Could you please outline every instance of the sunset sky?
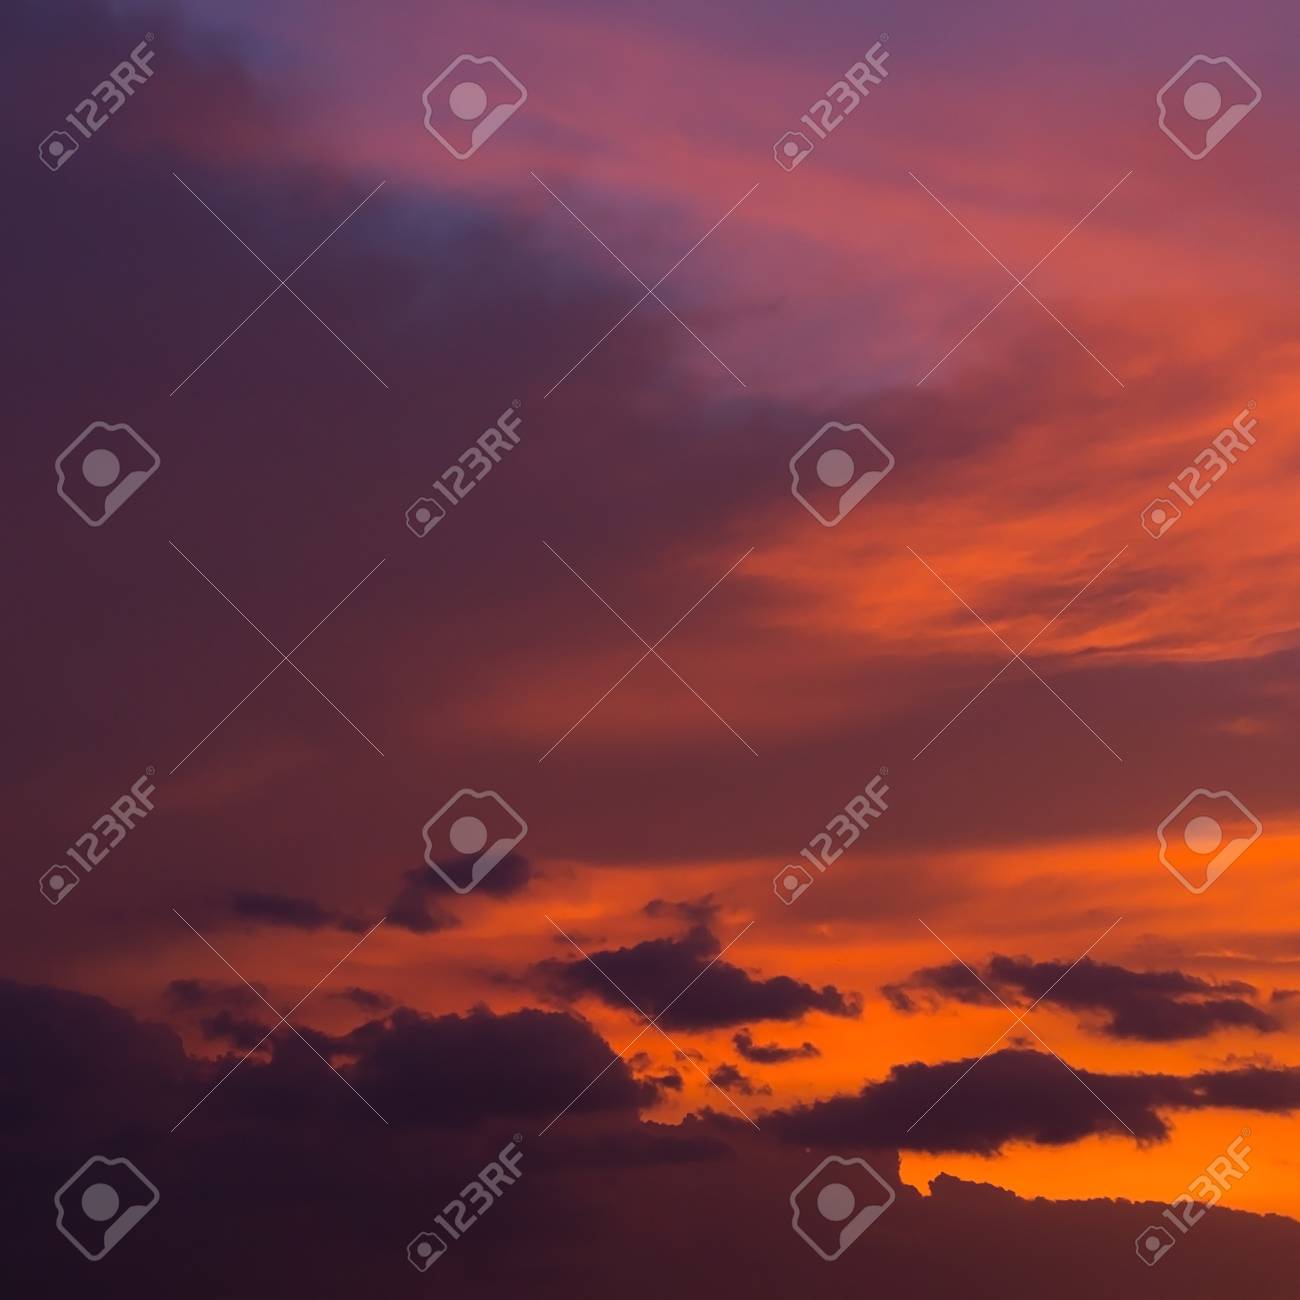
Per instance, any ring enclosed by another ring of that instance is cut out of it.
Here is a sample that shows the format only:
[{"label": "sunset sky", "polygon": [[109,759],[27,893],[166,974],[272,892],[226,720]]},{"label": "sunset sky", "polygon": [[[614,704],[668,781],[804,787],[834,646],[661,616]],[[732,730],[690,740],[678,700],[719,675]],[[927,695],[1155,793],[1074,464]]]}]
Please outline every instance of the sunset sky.
[{"label": "sunset sky", "polygon": [[[1038,1241],[988,1295],[1211,1295],[1230,1278],[1277,1296],[1300,1244],[1300,833],[1296,471],[1300,468],[1296,11],[1284,3],[912,4],[461,3],[193,0],[168,5],[24,0],[5,9],[11,330],[9,856],[0,1115],[24,1292],[233,1293],[428,1289],[405,1245],[518,1132],[525,1176],[433,1270],[453,1294],[579,1294],[667,1254],[693,1297],[745,1278],[754,1296],[884,1279],[935,1296],[1026,1235]],[[55,1231],[49,1197],[91,1155],[129,1156],[162,1190],[159,1208],[93,1271]],[[788,1229],[791,1188],[826,1155],[866,1156],[900,1200],[831,1271]],[[93,421],[129,424],[161,457],[158,471],[98,528],[57,496],[51,463]],[[455,894],[425,862],[424,824],[461,789],[499,792],[528,832],[472,894]],[[470,158],[457,159],[425,128],[423,90],[462,53],[500,59],[528,98]],[[1229,56],[1263,90],[1260,102],[1199,160],[1159,129],[1156,93],[1194,55]],[[1195,790],[1229,791],[1263,832],[1210,888],[1194,894],[1162,866],[1156,828]],[[828,422],[866,427],[895,465],[835,527],[824,527],[792,496],[790,460]],[[1151,1272],[1134,1256],[1134,1237],[1246,1132],[1250,1170],[1226,1190],[1218,1211]],[[55,907],[36,882],[149,769],[155,808]],[[775,144],[878,42],[885,76],[794,169],[777,165]],[[405,514],[503,413],[519,439],[424,538]],[[150,75],[56,170],[37,147],[143,41]],[[874,781],[884,809],[790,905],[772,883]],[[1142,518],[1216,444],[1236,457],[1161,537]],[[620,1280],[625,1295],[662,1294],[665,1275]],[[1047,1256],[1088,1258],[1056,1285]]]}]

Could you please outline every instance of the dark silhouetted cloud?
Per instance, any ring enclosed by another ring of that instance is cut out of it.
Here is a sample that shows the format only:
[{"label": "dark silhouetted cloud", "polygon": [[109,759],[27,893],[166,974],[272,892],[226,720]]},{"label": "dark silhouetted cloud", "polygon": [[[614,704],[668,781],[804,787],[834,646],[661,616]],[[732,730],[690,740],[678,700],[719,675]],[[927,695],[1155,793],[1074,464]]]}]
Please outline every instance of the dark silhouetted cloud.
[{"label": "dark silhouetted cloud", "polygon": [[721,945],[705,926],[695,926],[682,937],[649,940],[630,947],[591,953],[592,961],[547,959],[530,968],[537,985],[568,1001],[590,995],[614,1007],[628,1007],[627,997],[652,1017],[669,1008],[662,1021],[667,1028],[702,1029],[766,1020],[794,1021],[815,1010],[844,1018],[861,1014],[861,998],[830,985],[818,989],[787,976],[756,978],[725,960],[715,960]]},{"label": "dark silhouetted cloud", "polygon": [[405,883],[386,910],[386,923],[419,934],[435,933],[458,926],[460,922],[458,917],[439,903],[433,895],[436,890],[450,896],[446,886],[431,869],[421,866],[408,871],[403,878]]},{"label": "dark silhouetted cloud", "polygon": [[[1101,1200],[1058,1203],[940,1176],[926,1199],[902,1181],[891,1141],[973,1063],[903,1067],[859,1094],[763,1115],[761,1131],[716,1113],[665,1126],[638,1118],[638,1107],[656,1088],[635,1081],[588,1025],[564,1013],[532,1011],[427,1017],[405,1009],[328,1043],[345,1077],[386,1114],[386,1126],[291,1033],[275,1034],[269,1059],[252,1058],[213,1093],[235,1061],[188,1058],[175,1032],[84,994],[0,982],[0,1023],[5,1026],[8,1069],[0,1086],[0,1155],[17,1187],[57,1187],[99,1146],[128,1155],[164,1194],[203,1213],[149,1216],[104,1278],[105,1300],[165,1293],[218,1232],[229,1245],[206,1262],[190,1292],[198,1299],[269,1293],[259,1278],[286,1203],[314,1223],[318,1248],[304,1252],[297,1281],[323,1300],[343,1300],[375,1265],[376,1241],[388,1243],[388,1268],[405,1269],[404,1245],[476,1170],[521,1132],[524,1178],[494,1212],[519,1248],[498,1259],[488,1294],[521,1294],[559,1300],[624,1267],[627,1300],[651,1300],[662,1293],[662,1273],[647,1266],[675,1229],[675,1265],[712,1280],[718,1259],[745,1255],[755,1270],[755,1300],[779,1300],[806,1282],[811,1257],[788,1229],[790,1192],[828,1152],[863,1152],[898,1194],[885,1230],[875,1229],[867,1257],[873,1281],[907,1294],[954,1294],[966,1270],[996,1281],[978,1296],[1058,1295],[1143,1300],[1151,1276],[1133,1260],[1131,1243],[1163,1207]],[[937,1125],[930,1147],[988,1152],[1008,1140],[1060,1142],[1101,1132],[1127,1137],[1061,1064],[1048,1055],[1003,1052],[980,1062],[913,1132]],[[1153,1110],[1219,1106],[1285,1113],[1300,1103],[1300,1070],[1245,1068],[1190,1076],[1083,1076],[1145,1138],[1163,1135]],[[1287,1295],[1300,1227],[1282,1217],[1218,1211],[1194,1255],[1174,1253],[1163,1265],[1186,1300],[1206,1300],[1226,1289],[1246,1261],[1262,1295]],[[23,1295],[72,1294],[86,1263],[52,1228],[49,1197],[12,1197],[7,1274]],[[440,1261],[457,1294],[483,1286],[482,1263],[462,1248]],[[544,1137],[539,1131],[602,1069],[605,1074]],[[1060,1260],[1069,1257],[1075,1288],[1060,1289]],[[755,1224],[776,1223],[785,1206],[782,1232],[755,1232]],[[937,1240],[946,1250],[917,1253],[915,1242]]]},{"label": "dark silhouetted cloud", "polygon": [[394,999],[384,993],[355,986],[328,993],[329,997],[335,1000],[347,1001],[367,1012],[378,1012],[388,1010],[395,1005]]},{"label": "dark silhouetted cloud", "polygon": [[760,1044],[754,1041],[750,1032],[747,1028],[735,1034],[733,1038],[733,1044],[742,1058],[754,1063],[770,1065],[783,1063],[792,1060],[821,1056],[820,1050],[812,1043],[807,1041],[796,1047],[784,1047],[776,1043]]},{"label": "dark silhouetted cloud", "polygon": [[634,1110],[654,1103],[658,1092],[651,1082],[637,1080],[586,1022],[564,1013],[527,1009],[498,1016],[481,1006],[463,1015],[428,1016],[408,1008],[398,1008],[384,1021],[372,1021],[331,1042],[335,1053],[354,1057],[346,1076],[390,1121],[439,1127],[474,1122],[492,1114],[548,1119],[571,1103],[579,1110]]},{"label": "dark silhouetted cloud", "polygon": [[239,1016],[231,1010],[222,1010],[200,1020],[200,1027],[209,1040],[227,1041],[241,1051],[251,1051],[262,1043],[271,1028],[270,1024]]},{"label": "dark silhouetted cloud", "polygon": [[894,1067],[883,1081],[866,1084],[855,1096],[839,1096],[769,1114],[763,1124],[787,1140],[827,1146],[845,1145],[994,1154],[1011,1141],[1059,1146],[1094,1136],[1129,1136],[1142,1143],[1166,1139],[1170,1131],[1168,1111],[1231,1108],[1288,1113],[1300,1107],[1300,1068],[1256,1066],[1184,1076],[1161,1074],[1105,1074],[1072,1070],[1049,1053],[1006,1049],[981,1058],[932,1064],[913,1063]]},{"label": "dark silhouetted cloud", "polygon": [[661,1074],[646,1076],[647,1080],[662,1090],[681,1092],[684,1085],[681,1073],[675,1070],[670,1070]]},{"label": "dark silhouetted cloud", "polygon": [[[1040,999],[1088,1015],[1099,1013],[1105,1017],[1098,1030],[1110,1037],[1155,1042],[1175,1041],[1203,1037],[1222,1028],[1247,1028],[1263,1033],[1280,1030],[1280,1022],[1253,1002],[1258,990],[1244,981],[1214,982],[1177,971],[1137,971],[1084,958],[1076,964],[994,955],[978,973],[985,983],[1012,1005],[1025,1005]],[[883,992],[895,1009],[908,1014],[921,1010],[921,1001],[952,1000],[970,1004],[995,1005],[997,1000],[960,961],[917,971],[905,982],[883,986]]]},{"label": "dark silhouetted cloud", "polygon": [[645,905],[642,912],[648,917],[658,919],[668,917],[682,920],[693,926],[712,926],[721,910],[712,893],[708,893],[695,900],[673,901],[654,899]]},{"label": "dark silhouetted cloud", "polygon": [[257,993],[266,994],[266,987],[259,982],[252,982],[252,988],[244,984],[225,984],[194,978],[181,978],[170,981],[165,992],[165,1000],[168,1006],[177,1010],[201,1010],[219,1007],[240,1010],[264,1005],[258,998]]},{"label": "dark silhouetted cloud", "polygon": [[356,933],[364,932],[370,926],[359,917],[333,911],[310,899],[279,894],[244,891],[238,891],[232,894],[229,902],[230,910],[241,919],[274,926],[310,931],[333,928]]},{"label": "dark silhouetted cloud", "polygon": [[771,1095],[772,1090],[769,1085],[758,1083],[741,1071],[734,1063],[724,1062],[709,1073],[709,1079],[720,1088],[745,1096],[764,1095]]}]

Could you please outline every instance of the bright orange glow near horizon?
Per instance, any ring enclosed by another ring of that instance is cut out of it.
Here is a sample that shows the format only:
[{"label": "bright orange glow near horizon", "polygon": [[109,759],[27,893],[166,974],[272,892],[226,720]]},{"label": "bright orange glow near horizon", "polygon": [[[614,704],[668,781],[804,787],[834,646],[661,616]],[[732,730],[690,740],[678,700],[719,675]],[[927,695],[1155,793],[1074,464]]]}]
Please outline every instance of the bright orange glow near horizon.
[{"label": "bright orange glow near horizon", "polygon": [[[131,3],[23,0],[8,17],[23,118],[3,128],[28,165],[12,201],[14,458],[13,891],[0,1012],[20,1075],[0,1122],[16,1174],[48,1198],[93,1151],[135,1153],[166,1182],[168,1276],[201,1251],[191,1203],[226,1207],[213,1232],[248,1276],[276,1276],[248,1218],[283,1202],[286,1227],[317,1223],[323,1252],[297,1279],[327,1300],[376,1277],[363,1236],[412,1215],[451,1239],[443,1274],[492,1300],[527,1262],[541,1298],[589,1290],[626,1262],[639,1300],[661,1250],[712,1295],[742,1252],[761,1289],[807,1285],[783,1235],[815,1159],[899,1181],[895,1236],[850,1220],[861,1273],[929,1295],[1018,1232],[1089,1257],[1071,1282],[1128,1300],[1146,1272],[1128,1220],[1171,1203],[1241,1139],[1251,1155],[1214,1228],[1161,1274],[1198,1300],[1265,1241],[1242,1293],[1263,1300],[1300,1237],[1300,875],[1298,376],[1295,13],[1272,0],[1227,17],[1208,1],[1073,13],[1026,4],[737,5],[449,4]],[[442,1207],[513,1140],[526,1147],[529,1191],[510,1194],[519,1259],[486,1266]],[[157,67],[113,108],[103,76],[142,42]],[[141,771],[156,784],[155,806],[121,826]],[[1004,1294],[1042,1294],[1029,1258]],[[103,484],[144,446],[153,468]],[[1112,1249],[1122,1281],[1086,1269]],[[969,1234],[920,1263],[923,1241]],[[96,428],[120,441],[73,454]]]}]

